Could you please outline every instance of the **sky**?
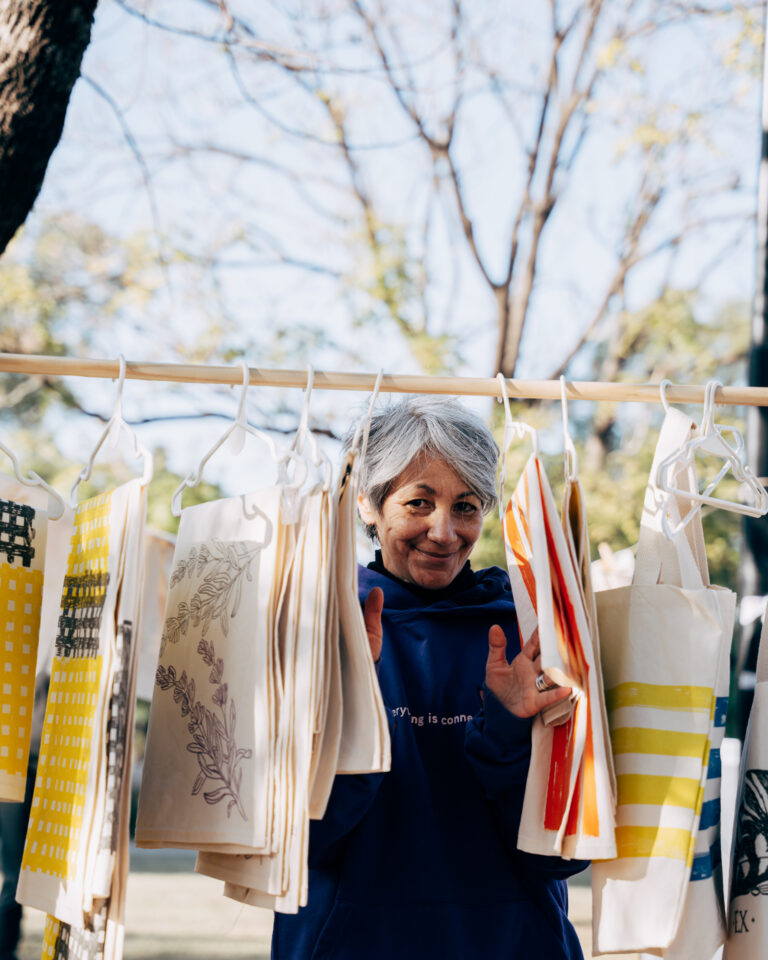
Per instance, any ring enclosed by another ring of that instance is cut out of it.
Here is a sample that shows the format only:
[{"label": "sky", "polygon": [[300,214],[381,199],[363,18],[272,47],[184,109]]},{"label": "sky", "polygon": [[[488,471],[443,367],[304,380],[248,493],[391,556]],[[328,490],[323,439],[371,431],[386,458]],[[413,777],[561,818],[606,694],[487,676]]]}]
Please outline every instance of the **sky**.
[{"label": "sky", "polygon": [[[344,278],[365,278],[369,265],[350,225],[355,210],[335,147],[298,138],[288,131],[300,126],[321,141],[329,136],[323,113],[267,63],[234,74],[220,46],[150,27],[113,0],[102,0],[59,146],[28,228],[67,210],[121,238],[141,233],[166,266],[155,270],[158,294],[105,321],[91,347],[96,355],[160,360],[201,351],[218,336],[225,347],[248,343],[248,361],[301,369],[309,359],[317,368],[421,372],[390,321],[359,323],[371,310],[366,298],[349,294]],[[652,91],[658,127],[671,135],[700,102],[712,111],[694,127],[694,146],[684,142],[666,170],[665,199],[655,230],[663,238],[683,214],[684,196],[705,182],[736,178],[740,186],[702,209],[701,216],[747,216],[754,209],[759,133],[757,82],[738,76],[726,90],[712,64],[728,54],[733,32],[727,21],[708,30],[669,29],[635,51],[643,72],[630,66],[597,92],[601,112],[594,136],[587,142],[544,236],[542,264],[518,371],[521,377],[546,377],[578,336],[602,296],[623,218],[637,188],[637,147],[626,139],[641,110],[640,91]],[[410,125],[366,67],[365,47],[336,0],[305,4],[304,9],[336,13],[309,23],[303,40],[311,50],[330,50],[350,75],[327,78],[328,89],[341,95],[350,116],[366,187],[432,278],[426,296],[432,330],[458,336],[466,375],[490,375],[496,325],[487,289],[457,235],[456,207],[432,197],[427,167]],[[480,70],[469,62],[456,153],[481,251],[496,276],[503,270],[512,208],[525,180],[519,138],[529,139],[537,83],[548,58],[540,5],[490,2],[467,6],[468,51],[507,77],[521,132],[483,87]],[[754,273],[754,231],[748,220],[723,220],[680,249],[673,264],[662,255],[631,277],[626,306],[637,309],[669,275],[678,286],[696,286],[703,316],[730,299],[750,300]],[[387,5],[389,15],[399,23],[429,117],[451,96],[450,59],[441,36],[448,5],[435,0]],[[195,387],[181,391],[130,382],[125,389],[126,414],[139,417],[154,411],[236,410],[235,393]],[[172,467],[184,471],[227,424],[211,420],[190,424],[162,422],[140,430],[146,442],[168,445]],[[213,34],[222,26],[204,3],[150,1],[136,5],[160,22]],[[292,5],[276,2],[259,7],[259,40],[287,47],[298,42]],[[340,433],[364,402],[363,395],[314,395],[312,408],[317,421]],[[300,398],[298,390],[265,397],[252,390],[252,414],[290,422]],[[209,475],[227,486],[248,483],[263,457],[236,464],[220,453]],[[62,420],[55,425],[62,448],[75,460],[99,425]],[[76,387],[89,407],[109,412],[114,385],[90,382]],[[297,260],[321,264],[326,272],[298,269]],[[208,269],[203,261],[213,250],[221,260]],[[487,399],[468,402],[486,415]],[[428,208],[430,231],[421,235]],[[256,104],[244,104],[243,88]]]}]

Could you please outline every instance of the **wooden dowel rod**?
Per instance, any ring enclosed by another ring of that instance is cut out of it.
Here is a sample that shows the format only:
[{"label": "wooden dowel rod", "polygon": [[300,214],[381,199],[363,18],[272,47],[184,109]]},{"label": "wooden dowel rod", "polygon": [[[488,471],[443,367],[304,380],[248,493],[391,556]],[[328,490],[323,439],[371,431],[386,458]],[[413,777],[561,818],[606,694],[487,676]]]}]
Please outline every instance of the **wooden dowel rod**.
[{"label": "wooden dowel rod", "polygon": [[[0,372],[50,376],[71,376],[108,379],[117,379],[120,362],[109,359],[95,359],[0,353]],[[241,371],[235,366],[126,361],[126,379],[199,384],[241,384]],[[380,392],[499,397],[499,384],[495,378],[437,377],[384,374]],[[567,381],[567,396],[571,399],[622,402],[661,402],[659,386],[655,384],[612,383],[593,381]],[[319,371],[314,371],[314,389],[371,392],[377,374]],[[507,390],[511,399],[533,399],[556,400],[560,398],[559,381],[507,379]],[[251,386],[263,386],[304,388],[308,374],[303,370],[284,370],[250,367]],[[733,386],[718,388],[715,398],[718,404],[757,406],[768,406],[768,388]],[[704,403],[704,386],[673,385],[667,388],[666,397],[670,403]]]}]

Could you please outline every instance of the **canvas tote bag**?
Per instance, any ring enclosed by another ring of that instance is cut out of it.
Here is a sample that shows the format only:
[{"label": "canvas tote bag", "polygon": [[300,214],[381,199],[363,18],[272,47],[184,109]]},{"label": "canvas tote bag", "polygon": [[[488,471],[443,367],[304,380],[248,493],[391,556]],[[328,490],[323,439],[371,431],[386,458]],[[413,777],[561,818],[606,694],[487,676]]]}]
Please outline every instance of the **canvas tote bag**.
[{"label": "canvas tote bag", "polygon": [[388,771],[392,762],[388,722],[373,661],[358,594],[358,581],[355,542],[355,523],[359,467],[358,456],[364,456],[353,448],[342,463],[338,492],[338,518],[335,551],[335,568],[339,622],[342,693],[342,728],[337,773],[362,773]]},{"label": "canvas tote bag", "polygon": [[[518,836],[518,848],[535,854],[588,858],[615,855],[613,807],[608,749],[600,716],[604,709],[598,684],[593,641],[586,612],[583,587],[542,464],[535,452],[535,448],[505,509],[503,505],[504,470],[501,475],[500,507],[507,561],[522,645],[538,632],[542,670],[556,683],[573,687],[569,715],[557,717],[558,723],[548,725],[540,714],[533,720],[531,757]],[[507,402],[503,457],[519,431],[511,418]]]},{"label": "canvas tote bag", "polygon": [[271,775],[274,764],[268,681],[273,670],[274,620],[272,605],[276,567],[275,558],[281,494],[280,487],[267,487],[253,493],[191,506],[182,511],[150,716],[136,830],[136,845],[181,847],[248,852],[271,849]]},{"label": "canvas tote bag", "polygon": [[233,856],[211,850],[200,853],[196,867],[197,871],[226,881],[225,894],[231,896],[231,884],[247,892],[248,903],[293,913],[306,901],[308,876],[306,864],[308,848],[311,765],[318,697],[324,685],[318,673],[326,637],[328,589],[326,538],[329,528],[330,490],[316,489],[303,496],[298,512],[296,546],[292,559],[278,623],[279,648],[283,688],[281,706],[282,774],[285,778],[281,791],[284,807],[280,833],[276,835],[274,848],[270,855]]},{"label": "canvas tote bag", "polygon": [[[669,409],[662,427],[646,493],[633,585],[596,593],[604,681],[617,782],[617,859],[592,864],[594,954],[641,951],[659,953],[671,947],[681,927],[684,905],[697,877],[692,872],[707,775],[725,645],[729,650],[735,599],[731,591],[709,586],[699,513],[672,542],[663,534],[660,521],[666,498],[654,485],[659,463],[691,437],[696,424],[677,410]],[[711,878],[703,878],[705,886],[699,888],[709,899]]]},{"label": "canvas tote bag", "polygon": [[[583,491],[577,478],[569,477],[565,482],[562,511],[562,524],[578,590],[578,598],[584,613],[592,652],[587,664],[589,715],[584,770],[569,817],[570,823],[563,842],[562,857],[593,859],[615,852],[615,829],[616,785],[603,683],[596,604],[591,578],[590,545]],[[590,830],[587,820],[593,810],[597,812],[597,825]],[[542,711],[542,718],[546,725],[549,718]]]},{"label": "canvas tote bag", "polygon": [[587,518],[583,492],[579,479],[567,478],[564,488],[562,511],[562,523],[584,605],[584,610],[592,643],[594,670],[590,676],[596,687],[595,702],[595,715],[599,713],[603,742],[606,746],[605,754],[613,814],[615,815],[616,795],[616,784],[612,750],[610,748],[610,737],[601,662],[597,609],[592,577],[592,568]]},{"label": "canvas tote bag", "polygon": [[757,666],[756,683],[742,757],[738,806],[735,825],[728,918],[728,936],[723,960],[761,960],[768,955],[768,734],[768,614],[763,620]]}]

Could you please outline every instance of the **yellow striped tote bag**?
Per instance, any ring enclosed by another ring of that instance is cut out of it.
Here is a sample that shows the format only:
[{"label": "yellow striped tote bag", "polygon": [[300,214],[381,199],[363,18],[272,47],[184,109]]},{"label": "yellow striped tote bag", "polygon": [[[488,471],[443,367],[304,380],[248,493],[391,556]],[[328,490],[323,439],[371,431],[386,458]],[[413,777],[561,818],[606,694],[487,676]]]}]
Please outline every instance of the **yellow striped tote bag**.
[{"label": "yellow striped tote bag", "polygon": [[[659,462],[690,436],[696,424],[677,410],[669,410],[662,429],[646,495],[633,585],[596,594],[604,681],[617,783],[617,859],[593,863],[593,954],[644,951],[667,957],[680,929],[685,903],[704,861],[698,859],[697,840],[704,799],[725,644],[729,647],[734,608],[733,593],[708,585],[699,515],[672,542],[661,533],[662,500],[653,482]],[[710,938],[714,953],[721,927],[715,922]],[[699,878],[710,886],[697,888],[711,895],[712,872]],[[710,820],[714,815],[714,804],[705,808]]]}]

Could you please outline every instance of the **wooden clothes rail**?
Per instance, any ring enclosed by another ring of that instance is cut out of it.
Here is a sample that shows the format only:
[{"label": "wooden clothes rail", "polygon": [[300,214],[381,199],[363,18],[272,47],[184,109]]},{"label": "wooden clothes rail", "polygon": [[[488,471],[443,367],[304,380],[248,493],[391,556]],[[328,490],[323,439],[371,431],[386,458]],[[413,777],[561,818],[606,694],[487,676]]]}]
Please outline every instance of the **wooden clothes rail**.
[{"label": "wooden clothes rail", "polygon": [[[0,372],[34,375],[116,379],[119,373],[119,360],[95,359],[0,353]],[[182,383],[239,385],[242,381],[241,370],[236,366],[126,361],[126,379]],[[496,378],[447,377],[383,374],[380,392],[499,397],[500,393]],[[639,384],[592,381],[567,381],[566,388],[567,398],[596,401],[633,402],[661,402],[659,384]],[[313,389],[371,392],[378,374],[334,372],[315,370]],[[558,400],[561,395],[560,381],[506,379],[509,399]],[[303,388],[308,380],[306,370],[280,370],[250,366],[250,386],[292,387]],[[727,386],[717,389],[715,403],[725,405],[768,406],[768,388]],[[669,403],[703,403],[705,387],[696,385],[671,385],[665,393]]]}]

